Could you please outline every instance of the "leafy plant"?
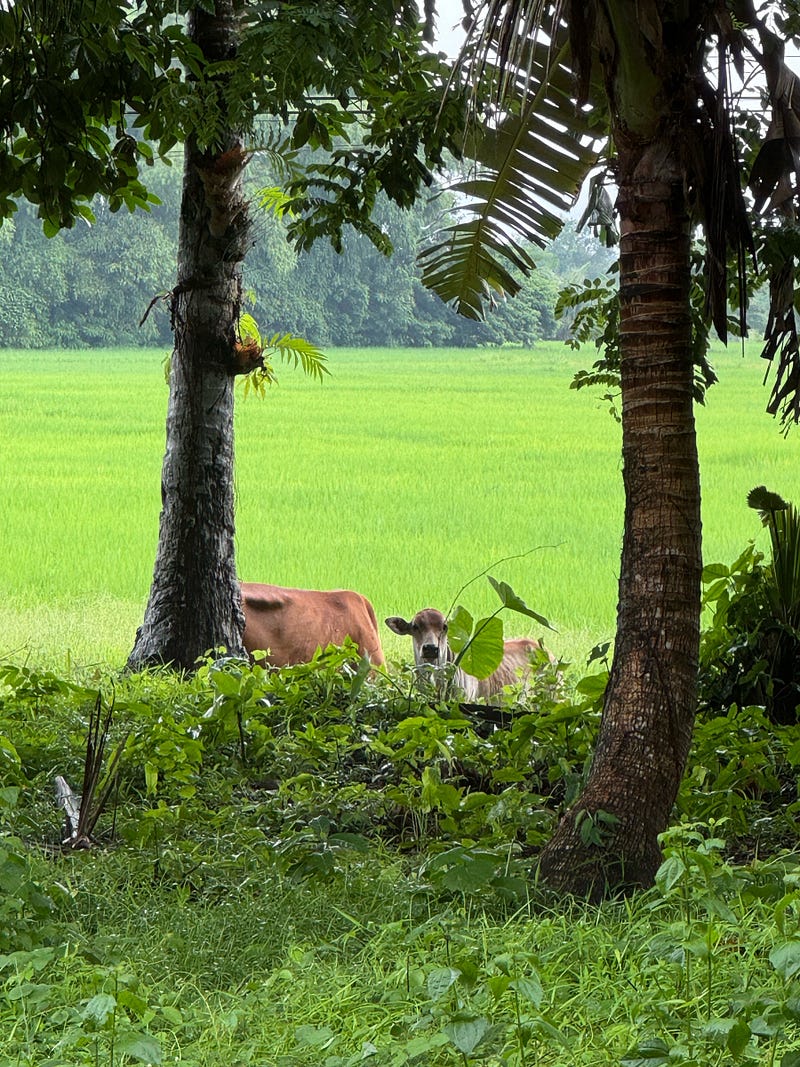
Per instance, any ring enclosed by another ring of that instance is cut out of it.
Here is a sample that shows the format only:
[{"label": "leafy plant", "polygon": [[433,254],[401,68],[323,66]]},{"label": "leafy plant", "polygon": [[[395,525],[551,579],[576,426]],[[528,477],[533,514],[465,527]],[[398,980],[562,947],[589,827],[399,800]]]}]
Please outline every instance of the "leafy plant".
[{"label": "leafy plant", "polygon": [[[452,670],[459,667],[475,678],[486,679],[500,666],[504,653],[504,631],[500,613],[506,609],[532,619],[549,629],[553,629],[547,619],[529,607],[521,597],[517,595],[508,583],[498,580],[487,574],[488,581],[500,600],[500,606],[491,614],[476,621],[467,609],[460,605],[450,609],[448,620],[448,642],[455,655]],[[452,695],[453,676],[452,672],[443,690],[443,695],[446,700]],[[459,591],[459,595],[469,586],[470,582]]]},{"label": "leafy plant", "polygon": [[700,641],[700,704],[718,711],[735,703],[740,707],[751,704],[763,705],[774,722],[794,722],[800,698],[800,522],[796,508],[762,486],[750,491],[747,504],[758,511],[770,535],[772,553],[769,562],[751,543],[730,567],[718,563],[703,568],[704,606],[713,607],[713,620]]}]

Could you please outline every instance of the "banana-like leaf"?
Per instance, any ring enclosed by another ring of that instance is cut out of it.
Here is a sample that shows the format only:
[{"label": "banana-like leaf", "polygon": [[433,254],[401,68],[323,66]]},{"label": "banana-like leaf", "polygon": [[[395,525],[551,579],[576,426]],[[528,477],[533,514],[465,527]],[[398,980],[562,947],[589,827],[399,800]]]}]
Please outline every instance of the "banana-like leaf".
[{"label": "banana-like leaf", "polygon": [[488,304],[520,291],[519,274],[528,275],[535,265],[526,246],[532,243],[543,246],[560,232],[564,215],[574,203],[586,175],[597,162],[603,142],[598,137],[597,116],[591,108],[580,110],[574,104],[574,77],[566,61],[569,53],[563,28],[543,27],[552,43],[536,35],[518,55],[518,75],[510,80],[504,71],[504,91],[517,97],[505,100],[506,109],[498,120],[479,123],[464,155],[474,161],[474,173],[448,187],[456,195],[455,221],[448,222],[419,257],[424,284],[467,318],[481,319]]},{"label": "banana-like leaf", "polygon": [[554,629],[546,618],[534,611],[525,602],[512,588],[508,583],[494,579],[490,574],[488,580],[496,592],[504,607],[533,619],[550,630]]},{"label": "banana-like leaf", "polygon": [[456,663],[468,674],[479,679],[487,678],[495,671],[502,661],[504,649],[503,628],[502,620],[494,615],[479,620],[475,625],[474,632],[470,640],[456,658]]}]

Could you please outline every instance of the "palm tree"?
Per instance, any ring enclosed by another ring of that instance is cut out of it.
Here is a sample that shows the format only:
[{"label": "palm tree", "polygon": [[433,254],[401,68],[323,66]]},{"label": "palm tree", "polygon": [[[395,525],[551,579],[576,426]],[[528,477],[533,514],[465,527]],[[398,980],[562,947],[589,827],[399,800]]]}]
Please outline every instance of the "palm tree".
[{"label": "palm tree", "polygon": [[[687,758],[695,713],[700,611],[701,539],[700,486],[693,408],[693,355],[690,298],[692,233],[702,224],[706,248],[706,308],[719,334],[725,339],[729,259],[734,258],[740,290],[753,239],[736,156],[727,68],[748,53],[764,61],[774,118],[753,172],[759,200],[789,208],[796,189],[797,80],[783,65],[780,38],[748,1],[702,0],[689,4],[673,0],[485,0],[462,56],[476,80],[490,86],[488,117],[478,122],[470,152],[480,171],[461,187],[469,201],[462,217],[423,258],[428,283],[467,315],[481,314],[488,295],[519,286],[508,268],[532,266],[522,241],[544,242],[561,225],[549,206],[567,206],[591,168],[603,161],[615,180],[620,231],[619,302],[625,509],[615,651],[592,768],[583,793],[565,815],[540,858],[540,877],[557,889],[594,897],[651,883],[660,861],[658,834],[666,828]],[[773,309],[766,354],[780,356],[773,405],[795,416],[798,355],[791,304],[794,263],[789,259],[772,287]]]}]

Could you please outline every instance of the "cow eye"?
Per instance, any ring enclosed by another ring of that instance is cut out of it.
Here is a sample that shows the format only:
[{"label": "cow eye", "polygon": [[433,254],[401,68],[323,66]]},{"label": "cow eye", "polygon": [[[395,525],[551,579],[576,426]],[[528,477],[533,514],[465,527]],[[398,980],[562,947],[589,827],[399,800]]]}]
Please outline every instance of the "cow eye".
[{"label": "cow eye", "polygon": [[442,631],[443,633],[447,633],[448,628],[448,624],[446,622],[443,624]]}]

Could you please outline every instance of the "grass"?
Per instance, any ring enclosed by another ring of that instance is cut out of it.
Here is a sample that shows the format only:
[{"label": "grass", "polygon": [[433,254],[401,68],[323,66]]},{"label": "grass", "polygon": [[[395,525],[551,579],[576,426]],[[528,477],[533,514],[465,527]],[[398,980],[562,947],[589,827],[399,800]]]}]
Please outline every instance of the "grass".
[{"label": "grass", "polygon": [[[753,710],[699,724],[658,884],[630,900],[593,908],[550,898],[529,876],[534,855],[583,777],[597,722],[597,708],[545,703],[487,736],[405,700],[404,682],[367,686],[354,706],[342,674],[269,676],[267,698],[230,682],[215,690],[209,674],[181,682],[162,671],[115,681],[115,739],[127,738],[112,841],[109,815],[100,822],[106,848],[64,855],[50,847],[60,834],[51,792],[54,772],[79,782],[86,717],[95,693],[0,664],[0,1067],[77,1067],[149,1062],[198,1067],[582,1067],[684,1064],[799,1067],[800,869],[779,847],[796,845],[798,727],[776,728]],[[451,601],[465,581],[502,556],[538,550],[495,570],[559,627],[550,646],[577,660],[613,627],[622,510],[618,428],[597,400],[565,388],[573,369],[590,361],[551,345],[532,352],[335,352],[333,380],[320,387],[288,372],[265,404],[238,405],[238,552],[242,577],[320,586],[351,585],[371,595],[380,616]],[[99,670],[75,672],[90,685],[105,684],[107,665],[123,661],[142,613],[154,557],[166,397],[158,353],[6,353],[0,356],[2,543],[0,570],[0,654],[45,661],[53,671],[97,662]],[[707,560],[731,560],[760,528],[744,497],[759,482],[800,501],[796,443],[764,416],[759,361],[730,353],[716,356],[722,382],[698,414]],[[239,765],[236,711],[244,713],[250,763]],[[481,582],[461,596],[476,611],[490,602]],[[728,864],[719,837],[727,835],[747,863]],[[409,655],[386,634],[389,654]]]},{"label": "grass", "polygon": [[[267,401],[239,403],[237,415],[237,547],[242,578],[313,587],[353,586],[371,597],[380,619],[431,605],[447,609],[464,584],[503,557],[521,556],[493,568],[559,631],[545,636],[551,649],[580,663],[595,642],[613,636],[623,507],[618,428],[596,396],[567,389],[573,372],[593,358],[549,343],[532,350],[343,350],[330,353],[333,377],[321,386],[285,369]],[[123,663],[143,613],[155,554],[166,397],[159,351],[0,353],[0,388],[4,462],[0,475],[0,494],[5,503],[0,571],[0,652],[55,664]],[[714,353],[721,380],[697,415],[703,489],[705,559],[731,561],[760,528],[745,504],[747,491],[761,482],[792,500],[800,500],[800,476],[794,435],[785,440],[763,410],[762,367],[753,344],[744,360],[738,350]],[[483,579],[459,597],[475,613],[491,607],[493,595]],[[391,658],[408,659],[410,649],[383,627],[384,647]]]},{"label": "grass", "polygon": [[[584,778],[600,712],[590,698],[574,704],[543,685],[503,727],[486,731],[478,720],[435,714],[404,677],[371,681],[356,693],[334,657],[325,669],[265,672],[258,667],[213,664],[186,680],[160,670],[106,681],[83,674],[87,689],[49,674],[0,662],[0,1067],[121,1067],[134,1062],[199,1067],[453,1067],[718,1067],[797,1067],[800,1012],[800,874],[796,850],[800,726],[775,727],[756,709],[699,721],[656,886],[629,899],[591,907],[549,896],[533,875],[536,854]],[[58,850],[60,814],[51,800],[54,773],[80,783],[87,717],[101,683],[114,710],[111,743],[123,745],[118,789],[98,828],[102,847],[76,853]]]},{"label": "grass", "polygon": [[[398,712],[381,686],[362,694],[360,706],[341,704],[349,686],[332,667],[326,680],[333,698],[324,705],[299,667],[282,696],[275,676],[267,677],[270,699],[253,698],[244,710],[250,757],[242,767],[209,673],[184,681],[160,672],[121,679],[116,691],[115,737],[128,736],[111,835],[110,813],[100,822],[104,848],[68,853],[35,846],[55,840],[58,818],[50,796],[54,768],[77,780],[87,694],[22,670],[0,674],[7,732],[18,748],[0,737],[0,820],[14,829],[0,835],[0,1065],[8,1067],[93,1067],[138,1062],[204,1067],[406,1067],[645,1067],[675,1065],[797,1067],[800,951],[800,867],[787,855],[732,866],[723,859],[720,814],[735,795],[749,824],[772,803],[776,822],[788,813],[789,790],[774,791],[766,780],[781,767],[790,786],[800,727],[774,728],[755,718],[748,729],[698,730],[692,766],[706,768],[702,788],[688,787],[680,801],[685,819],[668,833],[665,864],[654,888],[627,900],[590,907],[548,896],[530,875],[533,856],[523,845],[540,815],[557,816],[560,776],[579,773],[596,718],[544,700],[515,737],[481,736],[410,706]],[[427,839],[391,836],[391,819],[348,833],[361,808],[379,797],[389,810],[402,796],[429,827]],[[464,856],[443,879],[441,862],[459,841]],[[424,780],[431,767],[447,778],[438,800]],[[716,805],[708,827],[693,824],[698,802]],[[484,811],[479,837],[465,837],[463,821]],[[770,746],[755,761],[746,734]],[[724,784],[714,783],[714,754],[725,764]],[[155,763],[158,783],[148,785],[141,767]],[[523,801],[515,828],[513,796]],[[364,775],[378,765],[382,783]],[[422,749],[435,736],[434,755]]]},{"label": "grass", "polygon": [[[576,906],[556,908],[537,898],[505,917],[480,904],[427,900],[398,866],[352,868],[347,878],[326,887],[291,884],[266,870],[259,886],[251,876],[235,891],[236,909],[220,900],[210,907],[127,880],[128,872],[100,857],[74,857],[60,874],[78,912],[71,934],[78,939],[37,978],[50,986],[46,1004],[32,1004],[29,1025],[39,1039],[28,1043],[16,1038],[12,1049],[39,1048],[41,1057],[19,1063],[90,1063],[94,1054],[111,1064],[109,1026],[92,1026],[85,1007],[98,995],[114,996],[118,1032],[137,1030],[157,1037],[166,1062],[211,1067],[269,1064],[278,1067],[342,1067],[364,1061],[373,1065],[564,1065],[592,1067],[621,1062],[722,1064],[734,1062],[728,1037],[738,1024],[749,1064],[790,1063],[796,1036],[790,1001],[797,984],[783,981],[769,959],[774,948],[791,943],[796,924],[778,929],[772,907],[752,894],[737,898],[721,884],[732,876],[717,866],[713,900],[726,917],[712,921],[693,901],[686,910],[678,894],[657,889],[629,904],[610,904],[593,911]],[[68,1057],[45,1058],[58,1040],[72,1039]],[[65,1026],[63,1010],[52,1011],[66,992],[76,1010]],[[711,955],[695,955],[705,945]]]}]

